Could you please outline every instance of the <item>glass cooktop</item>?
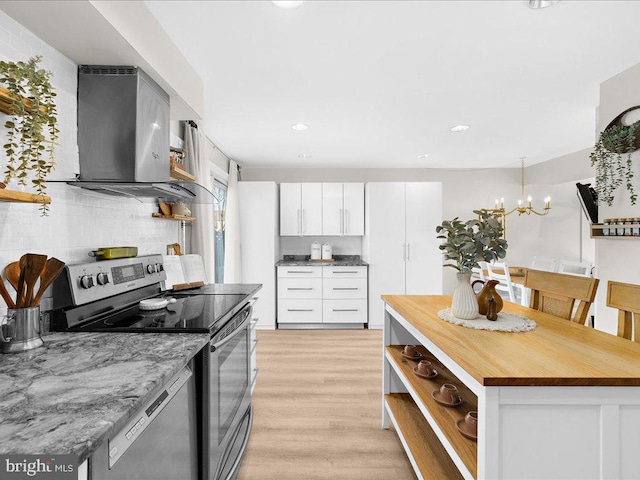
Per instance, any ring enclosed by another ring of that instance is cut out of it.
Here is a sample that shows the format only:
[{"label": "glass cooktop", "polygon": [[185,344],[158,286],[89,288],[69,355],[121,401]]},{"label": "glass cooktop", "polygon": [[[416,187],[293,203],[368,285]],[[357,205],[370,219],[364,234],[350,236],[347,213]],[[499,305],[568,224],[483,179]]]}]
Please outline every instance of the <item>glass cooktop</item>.
[{"label": "glass cooktop", "polygon": [[168,304],[165,308],[154,310],[143,310],[136,305],[116,313],[109,314],[76,328],[75,330],[88,331],[155,332],[215,332],[229,319],[231,315],[237,311],[236,307],[243,305],[246,294],[198,295],[193,296],[166,295],[167,298],[175,298],[177,302]]}]

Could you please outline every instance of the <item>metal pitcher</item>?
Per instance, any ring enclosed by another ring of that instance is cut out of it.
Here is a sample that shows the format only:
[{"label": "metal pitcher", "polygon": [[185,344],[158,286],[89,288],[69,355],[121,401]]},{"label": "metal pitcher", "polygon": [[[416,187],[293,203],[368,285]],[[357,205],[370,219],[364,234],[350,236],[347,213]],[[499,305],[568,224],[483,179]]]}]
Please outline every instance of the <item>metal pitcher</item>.
[{"label": "metal pitcher", "polygon": [[3,353],[17,353],[37,348],[43,345],[44,343],[40,335],[40,306],[25,308],[9,309],[4,317],[0,321],[0,351]]}]

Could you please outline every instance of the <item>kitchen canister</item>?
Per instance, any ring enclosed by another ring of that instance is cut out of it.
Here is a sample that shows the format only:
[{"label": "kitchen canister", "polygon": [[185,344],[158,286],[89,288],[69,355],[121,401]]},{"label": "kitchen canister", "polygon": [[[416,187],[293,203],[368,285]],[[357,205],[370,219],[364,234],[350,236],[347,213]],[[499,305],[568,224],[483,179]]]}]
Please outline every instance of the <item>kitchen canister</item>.
[{"label": "kitchen canister", "polygon": [[322,255],[321,250],[321,244],[318,242],[313,242],[311,245],[311,252],[310,259],[313,260],[320,260]]},{"label": "kitchen canister", "polygon": [[332,248],[330,244],[323,244],[322,247],[322,259],[325,260],[331,260],[332,258]]},{"label": "kitchen canister", "polygon": [[9,309],[0,323],[0,351],[3,353],[17,353],[37,348],[43,345],[44,343],[40,335],[40,306],[15,309]]}]

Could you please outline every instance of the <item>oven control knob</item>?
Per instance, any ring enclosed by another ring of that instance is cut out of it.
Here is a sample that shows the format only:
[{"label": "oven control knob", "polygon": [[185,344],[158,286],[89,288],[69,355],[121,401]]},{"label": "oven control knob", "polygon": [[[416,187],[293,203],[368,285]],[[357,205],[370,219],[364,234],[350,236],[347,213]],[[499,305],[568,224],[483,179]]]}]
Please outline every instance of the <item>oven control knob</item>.
[{"label": "oven control knob", "polygon": [[162,264],[156,264],[156,272],[162,272],[164,269]]},{"label": "oven control knob", "polygon": [[97,283],[100,285],[105,285],[109,283],[108,273],[98,273],[97,276]]},{"label": "oven control knob", "polygon": [[80,282],[81,286],[85,289],[89,289],[93,287],[94,285],[94,281],[93,276],[89,275],[85,275],[81,277]]},{"label": "oven control knob", "polygon": [[147,272],[150,274],[152,274],[156,272],[156,268],[155,265],[151,264],[150,263],[147,267]]}]

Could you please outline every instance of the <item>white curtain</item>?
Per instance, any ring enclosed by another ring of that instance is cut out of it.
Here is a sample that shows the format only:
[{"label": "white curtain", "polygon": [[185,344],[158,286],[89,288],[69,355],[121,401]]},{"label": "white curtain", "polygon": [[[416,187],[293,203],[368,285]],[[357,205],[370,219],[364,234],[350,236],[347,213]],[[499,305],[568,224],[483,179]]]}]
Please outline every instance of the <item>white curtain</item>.
[{"label": "white curtain", "polygon": [[[213,211],[213,205],[209,203],[199,204],[191,204],[192,215],[197,219],[192,223],[191,248],[188,253],[194,253],[202,256],[208,281],[213,282],[215,278],[214,220]],[[189,172],[196,176],[197,182],[212,193],[213,187],[211,178],[210,163],[207,153],[207,137],[197,129],[185,122],[185,141],[186,165]]]},{"label": "white curtain", "polygon": [[239,209],[238,204],[238,168],[236,162],[230,160],[229,165],[229,176],[227,190],[227,199],[225,215],[225,244],[224,283],[237,283],[242,281],[241,276],[240,241]]}]

